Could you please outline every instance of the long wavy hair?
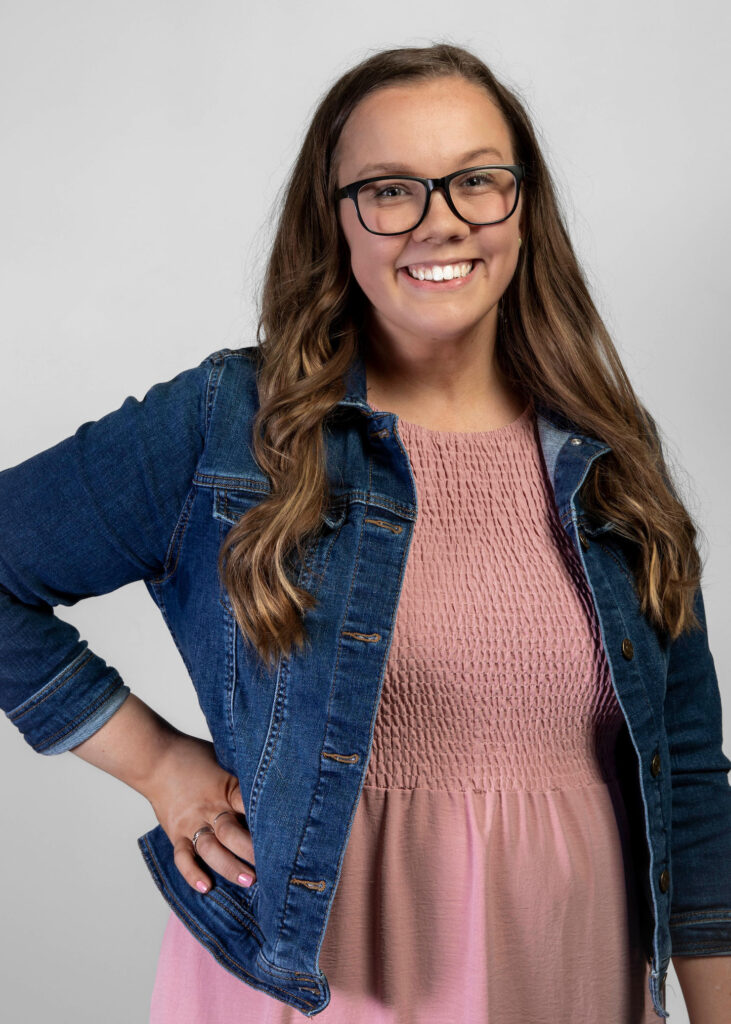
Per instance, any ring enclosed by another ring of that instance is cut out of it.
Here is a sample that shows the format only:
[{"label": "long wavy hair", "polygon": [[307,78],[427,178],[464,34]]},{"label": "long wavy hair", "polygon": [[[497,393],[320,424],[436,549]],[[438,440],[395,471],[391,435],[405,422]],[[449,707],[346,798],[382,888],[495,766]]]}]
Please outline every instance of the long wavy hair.
[{"label": "long wavy hair", "polygon": [[281,195],[277,227],[260,295],[258,388],[260,405],[253,423],[252,452],[271,484],[271,492],[231,527],[221,547],[218,568],[240,629],[268,664],[306,643],[304,613],[317,603],[312,594],[295,584],[289,555],[301,555],[318,531],[329,497],[323,424],[344,394],[344,374],[358,353],[369,304],[351,272],[348,246],[338,220],[335,202],[338,140],[350,113],[365,96],[386,86],[457,75],[484,88],[508,124],[515,162],[525,164],[523,241],[515,274],[500,300],[495,356],[503,375],[524,395],[563,415],[583,431],[603,441],[613,449],[594,462],[579,495],[588,518],[613,524],[612,532],[633,555],[630,560],[643,615],[672,639],[700,625],[692,605],[701,576],[701,560],[696,544],[698,529],[679,498],[667,467],[657,424],[636,396],[608,332],[594,304],[570,240],[555,188],[524,105],[476,55],[460,47],[444,43],[422,48],[406,47],[377,52],[341,75],[319,102]]}]

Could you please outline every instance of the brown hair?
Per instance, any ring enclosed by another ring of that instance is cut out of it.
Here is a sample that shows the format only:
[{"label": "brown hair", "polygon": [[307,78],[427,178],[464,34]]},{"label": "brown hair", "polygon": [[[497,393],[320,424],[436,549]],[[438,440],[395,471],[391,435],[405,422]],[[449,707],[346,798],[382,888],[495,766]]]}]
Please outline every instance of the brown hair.
[{"label": "brown hair", "polygon": [[271,493],[233,525],[220,549],[219,570],[240,628],[267,663],[306,641],[303,614],[317,599],[294,583],[287,562],[290,552],[301,556],[306,542],[316,534],[329,496],[324,454],[323,422],[344,394],[344,374],[359,350],[359,329],[367,320],[368,302],[351,273],[349,253],[333,201],[336,184],[336,149],[344,124],[356,105],[368,94],[384,86],[456,75],[483,87],[508,123],[515,162],[525,164],[523,244],[515,274],[501,299],[496,354],[500,370],[520,392],[568,418],[581,430],[604,441],[612,450],[595,461],[579,495],[588,516],[614,523],[613,535],[629,543],[641,611],[658,629],[667,630],[672,638],[700,624],[692,608],[701,573],[701,560],[696,545],[697,528],[672,485],[656,423],[636,396],[608,332],[594,304],[568,235],[552,180],[523,102],[473,53],[451,44],[398,48],[375,53],[339,77],[317,106],[284,190],[275,237],[266,268],[257,334],[260,359],[258,382],[260,406],[253,423],[252,451],[271,483]]}]

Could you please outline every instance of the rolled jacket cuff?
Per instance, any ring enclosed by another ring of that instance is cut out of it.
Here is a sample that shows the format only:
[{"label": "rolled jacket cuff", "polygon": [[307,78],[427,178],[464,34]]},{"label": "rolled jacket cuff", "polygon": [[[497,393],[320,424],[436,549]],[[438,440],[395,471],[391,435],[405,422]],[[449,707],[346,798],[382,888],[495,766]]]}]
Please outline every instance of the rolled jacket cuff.
[{"label": "rolled jacket cuff", "polygon": [[731,955],[731,907],[701,911],[683,912],[671,915],[669,925],[671,939],[672,955],[685,956],[698,956]]},{"label": "rolled jacket cuff", "polygon": [[7,716],[19,730],[32,748],[42,754],[58,754],[75,747],[101,728],[122,704],[131,691],[116,671],[90,650],[85,649],[67,666],[40,689],[13,710],[6,712]]}]

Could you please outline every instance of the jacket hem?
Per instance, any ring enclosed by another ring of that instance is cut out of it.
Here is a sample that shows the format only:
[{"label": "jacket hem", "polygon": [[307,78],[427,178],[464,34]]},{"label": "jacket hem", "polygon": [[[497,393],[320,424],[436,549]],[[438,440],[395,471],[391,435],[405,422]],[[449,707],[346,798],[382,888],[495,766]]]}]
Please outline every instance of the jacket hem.
[{"label": "jacket hem", "polygon": [[[325,979],[319,984],[314,976],[277,967],[262,956],[263,936],[251,912],[245,912],[240,895],[238,900],[228,896],[226,889],[234,887],[214,871],[214,886],[205,895],[193,890],[172,862],[172,844],[159,824],[155,829],[140,837],[137,842],[147,867],[159,891],[172,910],[199,943],[204,946],[219,964],[241,981],[296,1009],[305,1016],[314,1016],[329,1004],[330,995]],[[270,976],[275,972],[281,976],[278,984]],[[304,996],[305,991],[312,993],[315,999]]]}]

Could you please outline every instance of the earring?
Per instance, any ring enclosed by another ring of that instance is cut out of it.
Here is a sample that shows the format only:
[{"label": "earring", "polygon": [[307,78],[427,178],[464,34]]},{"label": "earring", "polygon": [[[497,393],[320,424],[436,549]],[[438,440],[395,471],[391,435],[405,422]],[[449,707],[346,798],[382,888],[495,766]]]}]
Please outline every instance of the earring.
[{"label": "earring", "polygon": [[522,242],[522,237],[519,237],[518,243],[519,241],[519,247],[521,246]]}]

